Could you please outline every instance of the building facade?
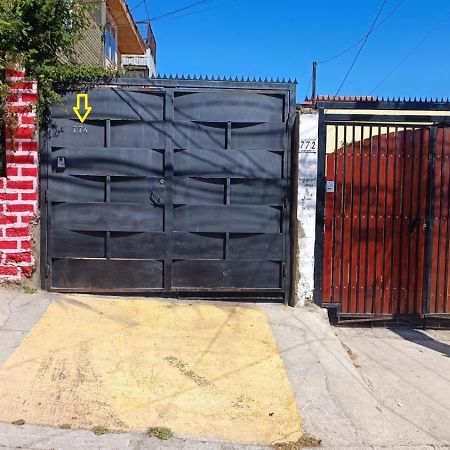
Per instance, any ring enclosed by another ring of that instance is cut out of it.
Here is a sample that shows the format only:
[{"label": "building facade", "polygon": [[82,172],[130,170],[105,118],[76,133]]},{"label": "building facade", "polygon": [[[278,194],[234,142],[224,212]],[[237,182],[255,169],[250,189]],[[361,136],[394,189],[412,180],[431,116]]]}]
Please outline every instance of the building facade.
[{"label": "building facade", "polygon": [[108,0],[97,3],[89,2],[89,23],[83,37],[75,46],[75,53],[71,62],[89,65],[98,65],[102,67],[112,67],[123,68],[123,55],[127,55],[127,60],[131,57],[136,59],[148,68],[147,73],[151,76],[155,71],[155,65],[156,43],[149,23],[145,28],[135,22],[125,0]]}]

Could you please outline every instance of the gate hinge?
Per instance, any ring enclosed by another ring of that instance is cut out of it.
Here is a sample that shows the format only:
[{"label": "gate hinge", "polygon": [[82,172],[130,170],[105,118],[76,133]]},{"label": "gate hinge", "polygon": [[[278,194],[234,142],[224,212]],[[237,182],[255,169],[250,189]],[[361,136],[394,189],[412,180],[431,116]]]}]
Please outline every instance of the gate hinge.
[{"label": "gate hinge", "polygon": [[285,263],[283,263],[282,266],[282,273],[284,279],[287,275],[287,268]]},{"label": "gate hinge", "polygon": [[44,193],[44,197],[46,203],[47,202],[49,201],[49,191],[47,188]]},{"label": "gate hinge", "polygon": [[50,273],[50,264],[47,263],[45,266],[45,278],[48,278]]}]

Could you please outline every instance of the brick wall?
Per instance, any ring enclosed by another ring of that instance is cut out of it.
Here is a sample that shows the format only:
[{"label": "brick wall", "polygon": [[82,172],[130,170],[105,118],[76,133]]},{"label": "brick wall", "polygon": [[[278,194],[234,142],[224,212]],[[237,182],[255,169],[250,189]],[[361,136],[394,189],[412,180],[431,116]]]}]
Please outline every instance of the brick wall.
[{"label": "brick wall", "polygon": [[33,240],[30,227],[30,223],[36,216],[38,208],[38,151],[37,132],[35,128],[35,111],[34,106],[37,100],[37,87],[35,82],[26,81],[24,72],[17,70],[6,70],[6,79],[12,89],[7,99],[8,109],[17,115],[18,122],[12,136],[7,126],[5,131],[6,137],[6,177],[0,177],[0,281],[19,281],[23,276],[28,277],[32,274],[35,262],[32,253]]}]

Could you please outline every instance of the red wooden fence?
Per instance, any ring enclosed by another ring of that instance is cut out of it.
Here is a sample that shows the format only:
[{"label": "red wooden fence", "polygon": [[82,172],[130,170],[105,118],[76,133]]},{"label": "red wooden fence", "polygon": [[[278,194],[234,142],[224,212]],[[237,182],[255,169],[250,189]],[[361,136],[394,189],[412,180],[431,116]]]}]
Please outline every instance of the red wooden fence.
[{"label": "red wooden fence", "polygon": [[[436,140],[431,139],[432,127],[395,125],[377,126],[375,125],[327,125],[328,140],[327,145],[326,174],[329,190],[325,195],[325,220],[322,303],[340,304],[341,313],[352,315],[402,315],[450,312],[450,222],[449,217],[450,197],[450,129],[436,128]],[[434,177],[429,181],[430,146],[435,142]],[[428,231],[432,232],[428,241],[432,248],[432,262],[427,270],[426,246]],[[427,209],[431,199],[432,207],[431,230],[427,230]],[[427,291],[426,270],[430,271],[430,292]]]}]

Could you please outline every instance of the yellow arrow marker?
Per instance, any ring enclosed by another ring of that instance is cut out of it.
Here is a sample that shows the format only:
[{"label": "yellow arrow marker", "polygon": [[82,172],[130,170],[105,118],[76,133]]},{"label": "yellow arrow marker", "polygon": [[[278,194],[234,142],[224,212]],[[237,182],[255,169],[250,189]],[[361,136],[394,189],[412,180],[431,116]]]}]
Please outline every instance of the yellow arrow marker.
[{"label": "yellow arrow marker", "polygon": [[[73,109],[76,115],[82,124],[84,122],[90,113],[92,109],[93,108],[88,105],[88,94],[77,94],[77,105],[73,107]],[[83,108],[84,112],[83,116],[80,112],[81,108],[80,106],[81,104],[81,99],[83,98],[84,102]]]}]

